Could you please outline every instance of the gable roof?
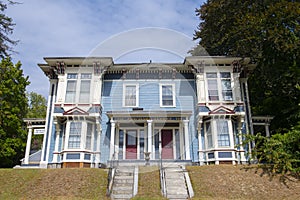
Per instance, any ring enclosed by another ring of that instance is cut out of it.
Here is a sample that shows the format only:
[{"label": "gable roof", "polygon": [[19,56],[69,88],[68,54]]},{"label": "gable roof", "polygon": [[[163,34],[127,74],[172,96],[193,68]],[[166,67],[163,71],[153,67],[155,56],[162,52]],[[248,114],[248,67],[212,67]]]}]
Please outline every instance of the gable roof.
[{"label": "gable roof", "polygon": [[221,106],[209,112],[209,114],[234,114],[236,113],[232,110],[223,106]]},{"label": "gable roof", "polygon": [[75,107],[69,110],[64,112],[63,115],[89,115],[89,113],[77,107]]}]

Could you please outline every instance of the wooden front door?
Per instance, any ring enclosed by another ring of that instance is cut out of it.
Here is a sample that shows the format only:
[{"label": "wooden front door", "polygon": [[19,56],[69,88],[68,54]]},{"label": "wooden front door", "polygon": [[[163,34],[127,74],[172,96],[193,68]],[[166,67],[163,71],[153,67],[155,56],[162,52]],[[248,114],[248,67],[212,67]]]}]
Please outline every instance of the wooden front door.
[{"label": "wooden front door", "polygon": [[129,130],[128,132],[127,130],[126,137],[126,159],[137,159],[137,131],[135,130]]},{"label": "wooden front door", "polygon": [[161,131],[162,147],[162,159],[174,159],[173,152],[173,135],[172,130],[163,130]]}]

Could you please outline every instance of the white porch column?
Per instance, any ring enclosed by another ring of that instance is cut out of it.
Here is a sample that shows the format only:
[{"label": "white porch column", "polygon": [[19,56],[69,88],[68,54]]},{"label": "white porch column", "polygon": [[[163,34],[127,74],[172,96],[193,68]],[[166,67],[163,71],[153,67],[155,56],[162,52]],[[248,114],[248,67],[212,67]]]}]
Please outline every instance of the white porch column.
[{"label": "white porch column", "polygon": [[204,165],[204,158],[203,149],[202,142],[202,138],[201,134],[202,128],[203,123],[202,120],[200,120],[198,126],[198,144],[199,148],[198,151],[199,161],[200,165]]},{"label": "white porch column", "polygon": [[188,124],[189,120],[183,120],[184,124],[184,128],[185,144],[185,150],[186,160],[190,160],[191,159],[190,154],[190,148],[189,139]]},{"label": "white porch column", "polygon": [[29,128],[27,138],[26,150],[25,153],[24,164],[29,164],[29,157],[31,145],[32,133],[32,127],[30,126],[31,127],[27,127]]},{"label": "white porch column", "polygon": [[269,138],[270,137],[269,126],[271,124],[267,123],[266,122],[265,127],[266,137]]},{"label": "white porch column", "polygon": [[112,161],[115,157],[114,153],[115,155],[115,121],[112,120],[110,121],[111,125],[111,131],[110,146],[110,158]]},{"label": "white porch column", "polygon": [[57,163],[58,161],[58,155],[59,139],[60,131],[61,131],[58,124],[56,124],[56,132],[55,145],[53,157],[52,161],[53,163]]},{"label": "white porch column", "polygon": [[148,152],[151,154],[149,155],[151,160],[152,155],[151,152],[152,154],[152,120],[147,120],[148,126],[147,124],[148,130],[148,138],[147,136],[148,140]]},{"label": "white porch column", "polygon": [[95,168],[98,168],[99,167],[100,159],[100,147],[101,139],[100,141],[101,137],[100,139],[101,133],[101,127],[99,122],[96,122],[97,131],[97,135],[96,150],[95,164]]},{"label": "white porch column", "polygon": [[242,139],[243,141],[242,134],[242,124],[244,121],[242,118],[238,124],[238,130],[240,150],[240,160],[241,164],[246,163],[245,153],[244,148],[242,144]]}]

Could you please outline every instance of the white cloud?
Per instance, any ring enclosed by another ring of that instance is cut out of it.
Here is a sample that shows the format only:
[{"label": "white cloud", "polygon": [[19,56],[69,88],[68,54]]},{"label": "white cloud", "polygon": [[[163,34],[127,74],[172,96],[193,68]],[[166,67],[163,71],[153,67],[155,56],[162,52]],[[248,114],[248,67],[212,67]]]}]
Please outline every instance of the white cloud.
[{"label": "white cloud", "polygon": [[[136,28],[151,27],[158,27],[172,29],[183,33],[192,38],[194,31],[198,25],[199,21],[195,15],[195,8],[200,6],[201,1],[197,2],[190,0],[168,0],[164,1],[160,0],[114,0],[110,1],[102,0],[70,0],[66,1],[52,0],[26,0],[21,4],[10,6],[7,11],[7,15],[13,18],[16,24],[13,37],[21,41],[14,49],[20,53],[13,55],[14,60],[20,60],[23,64],[24,73],[30,76],[31,86],[27,89],[47,96],[48,92],[48,81],[36,64],[43,62],[43,57],[56,56],[85,56],[100,43],[111,36],[121,32]],[[154,53],[150,50],[149,54]]]}]

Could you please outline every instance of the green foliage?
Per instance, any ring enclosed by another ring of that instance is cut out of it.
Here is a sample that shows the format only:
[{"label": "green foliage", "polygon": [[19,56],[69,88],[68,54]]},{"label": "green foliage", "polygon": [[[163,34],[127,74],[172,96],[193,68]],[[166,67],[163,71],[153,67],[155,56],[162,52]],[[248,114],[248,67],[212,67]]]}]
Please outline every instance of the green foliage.
[{"label": "green foliage", "polygon": [[286,174],[288,171],[298,176],[300,175],[300,123],[288,132],[283,134],[274,134],[269,138],[265,137],[260,134],[258,134],[255,136],[248,135],[245,144],[251,141],[255,141],[256,146],[252,149],[251,156],[252,159],[257,159],[259,163],[265,163],[265,167],[271,173],[279,173]]},{"label": "green foliage", "polygon": [[29,118],[44,118],[46,117],[47,105],[46,98],[41,95],[34,92],[29,92],[31,93],[27,94],[28,102],[29,105],[27,115],[26,117]]},{"label": "green foliage", "polygon": [[[250,57],[258,65],[249,80],[250,95],[252,107],[253,115],[271,115],[276,116],[272,122],[271,129],[275,132],[280,132],[283,130],[287,130],[296,125],[300,118],[300,108],[299,104],[300,94],[299,86],[300,82],[300,2],[291,0],[262,0],[244,1],[222,0],[210,0],[195,11],[201,21],[194,35],[194,39],[200,39],[199,45],[205,48],[209,54],[213,56],[220,55]],[[191,53],[196,56],[203,51],[195,51]]]},{"label": "green foliage", "polygon": [[4,4],[3,1],[0,1],[0,57],[2,58],[6,57],[10,55],[9,52],[12,52],[12,50],[11,46],[16,45],[18,41],[15,41],[10,38],[9,35],[13,33],[13,28],[15,25],[13,22],[12,18],[9,17],[4,14],[6,13],[4,13],[7,8],[7,5],[10,4],[15,4],[15,2],[8,0]]},{"label": "green foliage", "polygon": [[24,77],[20,61],[15,66],[12,62],[10,58],[6,58],[1,61],[0,66],[0,167],[11,167],[16,164],[19,163],[19,159],[24,156],[24,151],[26,143],[26,131],[22,128],[23,120],[26,115],[27,109],[26,86],[29,85],[28,77]]}]

